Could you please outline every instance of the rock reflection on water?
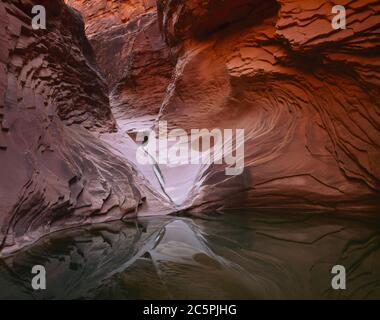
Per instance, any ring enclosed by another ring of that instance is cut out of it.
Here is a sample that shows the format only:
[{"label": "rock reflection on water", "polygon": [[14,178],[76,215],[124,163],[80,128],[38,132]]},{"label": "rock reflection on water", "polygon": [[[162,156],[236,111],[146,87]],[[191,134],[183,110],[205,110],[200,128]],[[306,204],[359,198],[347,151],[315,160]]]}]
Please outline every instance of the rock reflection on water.
[{"label": "rock reflection on water", "polygon": [[[361,216],[343,215],[272,212],[267,211],[227,214],[213,218],[195,219],[175,217],[144,218],[134,222],[118,222],[81,228],[52,235],[11,257],[0,260],[0,298],[37,299],[259,299],[300,299],[380,298],[380,220],[373,214],[368,217]],[[337,264],[345,265],[347,272],[347,291],[335,291],[331,289],[331,268]],[[47,272],[47,291],[34,291],[31,287],[32,265],[45,265]]]}]

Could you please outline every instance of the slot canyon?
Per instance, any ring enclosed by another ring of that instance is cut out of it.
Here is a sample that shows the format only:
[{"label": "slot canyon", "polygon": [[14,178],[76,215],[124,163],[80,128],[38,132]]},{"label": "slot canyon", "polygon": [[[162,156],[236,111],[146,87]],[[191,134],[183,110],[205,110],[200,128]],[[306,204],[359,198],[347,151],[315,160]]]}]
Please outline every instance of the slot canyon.
[{"label": "slot canyon", "polygon": [[[20,285],[11,271],[11,265],[20,274],[28,274],[31,261],[43,261],[57,271],[49,283],[54,283],[54,297],[89,297],[236,298],[300,297],[345,298],[380,297],[380,1],[371,0],[49,0],[2,0],[0,4],[0,287],[11,288],[0,296],[30,297],[31,293],[20,293]],[[151,130],[158,132],[159,122],[166,122],[170,131],[180,127],[188,133],[193,129],[245,129],[244,171],[237,175],[226,175],[224,164],[141,165],[135,158],[139,146],[136,133]],[[337,263],[347,265],[352,286],[344,293],[327,290],[331,278],[319,281]],[[347,29],[334,30],[331,25],[333,4],[345,5],[347,15]],[[34,4],[46,7],[46,29],[34,30],[32,24]],[[187,285],[190,268],[194,285],[186,293],[178,288]],[[177,259],[179,276],[175,278],[168,268]],[[81,286],[74,280],[78,267],[82,271]],[[136,284],[136,279],[145,276],[151,284]],[[214,276],[207,281],[209,290],[201,286],[209,272]],[[69,279],[65,288],[58,287],[62,279]]]}]

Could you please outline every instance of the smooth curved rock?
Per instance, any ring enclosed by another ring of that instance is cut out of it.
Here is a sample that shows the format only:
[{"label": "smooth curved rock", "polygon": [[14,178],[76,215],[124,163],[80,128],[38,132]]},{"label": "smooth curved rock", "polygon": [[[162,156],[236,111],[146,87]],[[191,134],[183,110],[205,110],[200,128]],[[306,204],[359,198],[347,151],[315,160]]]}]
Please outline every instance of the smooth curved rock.
[{"label": "smooth curved rock", "polygon": [[[323,209],[378,207],[380,174],[378,169],[380,132],[379,103],[379,63],[377,31],[380,25],[378,2],[366,1],[353,1],[347,4],[347,30],[332,29],[331,3],[323,1],[265,1],[265,11],[240,11],[236,1],[226,1],[218,10],[229,10],[229,17],[240,17],[226,25],[224,15],[213,11],[215,1],[157,1],[162,31],[173,51],[179,52],[177,67],[160,112],[160,120],[167,120],[172,127],[191,128],[244,128],[246,133],[245,168],[243,176],[226,177],[222,166],[210,166],[206,168],[189,198],[187,206],[201,211],[210,208],[272,207],[325,208]],[[253,6],[258,1],[239,1]]]},{"label": "smooth curved rock", "polygon": [[[378,2],[358,0],[345,3],[347,11],[347,30],[334,30],[331,25],[333,4],[325,1],[277,0],[266,1],[252,0],[205,1],[197,0],[157,0],[159,27],[168,48],[162,43],[156,31],[146,27],[155,25],[156,13],[150,6],[144,15],[139,10],[145,1],[126,2],[110,1],[108,6],[98,5],[92,10],[86,9],[91,1],[77,0],[70,2],[86,16],[87,30],[102,68],[112,85],[112,104],[117,118],[130,121],[129,127],[133,128],[142,116],[155,115],[160,104],[159,119],[168,121],[170,128],[183,128],[189,130],[197,128],[246,129],[245,172],[237,177],[226,177],[224,166],[182,166],[176,169],[160,165],[168,190],[180,190],[185,197],[179,206],[197,211],[249,207],[288,207],[321,209],[374,208],[379,207],[379,171],[376,164],[379,160],[379,87],[378,38],[376,34],[379,27]],[[152,55],[147,39],[159,43],[159,56]],[[123,68],[115,68],[115,61],[107,64],[106,60],[114,52],[117,56],[117,62]],[[126,38],[121,30],[141,30]],[[156,77],[165,73],[163,81]],[[172,62],[177,65],[171,72]]]}]

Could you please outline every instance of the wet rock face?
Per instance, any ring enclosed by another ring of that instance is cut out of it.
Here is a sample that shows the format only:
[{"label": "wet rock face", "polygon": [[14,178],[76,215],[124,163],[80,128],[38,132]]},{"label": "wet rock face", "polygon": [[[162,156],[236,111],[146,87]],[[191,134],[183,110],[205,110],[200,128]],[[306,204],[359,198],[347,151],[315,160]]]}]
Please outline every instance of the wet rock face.
[{"label": "wet rock face", "polygon": [[126,118],[134,118],[142,116],[156,116],[159,110],[174,67],[175,61],[164,41],[159,29],[155,0],[111,1],[68,0],[67,4],[79,10],[83,15],[86,22],[86,33],[94,49],[97,61],[108,83],[114,113]]},{"label": "wet rock face", "polygon": [[[0,2],[0,172],[0,249],[3,253],[17,249],[52,231],[78,225],[121,218],[128,213],[134,213],[141,197],[133,178],[133,170],[128,164],[112,154],[101,141],[88,131],[107,132],[115,130],[115,122],[109,106],[105,82],[98,73],[90,46],[84,34],[83,21],[79,13],[67,7],[63,1],[9,1]],[[34,4],[44,5],[48,14],[46,30],[33,30],[31,24],[31,9]]]},{"label": "wet rock face", "polygon": [[[215,10],[215,1],[162,1],[158,2],[161,30],[173,51],[179,52],[177,67],[160,112],[160,119],[169,121],[170,125],[188,129],[197,128],[244,128],[246,133],[245,168],[243,175],[231,178],[226,176],[220,166],[211,166],[206,169],[197,192],[190,197],[188,205],[203,210],[209,206],[222,208],[233,207],[297,207],[330,208],[378,206],[380,173],[378,169],[380,132],[379,103],[379,39],[376,33],[380,25],[379,5],[370,1],[353,1],[347,4],[347,30],[334,30],[331,25],[333,17],[331,3],[324,1],[265,1],[266,6],[261,12],[258,5],[264,1],[224,1],[222,6]],[[257,9],[239,10],[251,5]],[[225,12],[234,19],[225,19]]]}]

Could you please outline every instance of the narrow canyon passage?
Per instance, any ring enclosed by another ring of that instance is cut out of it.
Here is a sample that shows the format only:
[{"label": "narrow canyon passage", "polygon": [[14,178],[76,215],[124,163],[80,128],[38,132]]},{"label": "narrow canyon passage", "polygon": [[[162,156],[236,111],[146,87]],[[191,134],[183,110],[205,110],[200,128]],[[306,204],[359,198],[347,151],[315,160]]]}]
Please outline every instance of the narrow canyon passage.
[{"label": "narrow canyon passage", "polygon": [[[195,164],[174,165],[159,163],[158,155],[149,154],[154,164],[145,166],[137,162],[136,155],[141,143],[135,141],[136,133],[153,130],[159,118],[159,114],[174,68],[175,57],[171,54],[159,31],[157,14],[153,2],[148,4],[142,2],[133,4],[125,3],[125,8],[116,2],[103,7],[100,3],[94,10],[86,10],[92,2],[68,1],[68,4],[79,10],[85,18],[87,36],[93,45],[99,68],[107,80],[111,112],[113,113],[116,123],[116,132],[104,132],[99,137],[118,152],[128,163],[132,163],[153,189],[169,202],[168,207],[163,210],[157,210],[150,205],[149,198],[139,211],[139,216],[150,215],[157,215],[186,210],[191,204],[191,200],[200,188],[202,174],[210,165]],[[161,145],[162,137],[156,136],[156,146]],[[123,19],[116,18],[113,14],[126,15]],[[168,147],[160,152],[168,152]]]},{"label": "narrow canyon passage", "polygon": [[[345,4],[347,29],[333,29],[333,2],[324,0],[107,0],[3,0],[0,4],[0,298],[55,299],[147,299],[267,299],[351,299],[380,298],[380,36],[380,0],[352,0]],[[46,292],[34,292],[28,285],[30,268],[37,263],[46,266],[50,287]],[[331,268],[342,264],[347,270],[348,287],[346,291],[331,290]],[[32,9],[41,4],[46,10],[46,28],[34,29]],[[207,141],[192,135],[194,131],[212,132]],[[181,164],[170,163],[163,155],[171,154]],[[143,165],[141,157],[152,162]],[[164,128],[167,135],[158,135]]]},{"label": "narrow canyon passage", "polygon": [[[180,8],[162,1],[157,5],[150,1],[97,3],[69,0],[68,4],[79,10],[84,17],[86,32],[94,49],[95,56],[109,86],[111,109],[120,128],[116,135],[106,133],[103,138],[121,152],[125,158],[136,164],[135,151],[125,133],[154,127],[158,131],[159,121],[165,121],[171,129],[182,128],[188,132],[196,128],[240,128],[245,130],[244,173],[235,177],[225,176],[223,166],[211,165],[168,166],[158,163],[158,170],[139,166],[153,186],[172,200],[179,210],[190,209],[194,212],[225,210],[246,207],[287,207],[333,210],[360,208],[374,209],[378,207],[378,180],[374,163],[378,139],[376,126],[379,90],[376,84],[364,69],[378,70],[375,53],[377,40],[371,36],[367,47],[350,51],[352,42],[366,40],[360,32],[374,32],[378,22],[371,5],[364,2],[356,5],[350,17],[357,32],[353,35],[342,32],[342,36],[314,27],[316,10],[328,15],[329,5],[321,1],[301,9],[309,14],[301,18],[299,30],[287,25],[282,19],[292,13],[292,6],[286,3],[253,1],[229,2],[219,8],[211,1],[203,10],[197,1]],[[363,16],[369,17],[373,14],[373,25],[360,25]],[[366,67],[357,67],[358,59],[362,59]],[[195,23],[190,25],[186,18],[193,16]],[[353,73],[359,76],[360,81],[352,80]],[[351,88],[352,96],[345,94],[346,88]],[[370,113],[371,120],[367,122],[365,113]],[[331,44],[327,49],[324,42]]]}]

